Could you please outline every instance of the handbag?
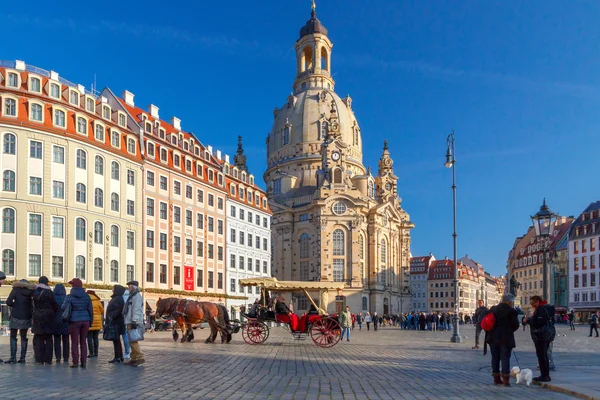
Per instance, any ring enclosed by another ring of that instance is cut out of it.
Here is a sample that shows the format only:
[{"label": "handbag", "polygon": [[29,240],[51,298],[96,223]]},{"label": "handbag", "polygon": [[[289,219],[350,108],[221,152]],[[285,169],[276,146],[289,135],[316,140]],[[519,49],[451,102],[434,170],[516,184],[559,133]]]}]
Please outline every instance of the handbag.
[{"label": "handbag", "polygon": [[119,331],[117,326],[111,323],[113,321],[109,319],[107,323],[105,325],[103,331],[103,339],[109,341],[114,341],[119,339],[120,337]]},{"label": "handbag", "polygon": [[138,324],[136,328],[131,328],[133,329],[128,330],[128,337],[130,342],[134,342],[143,341],[144,339],[144,326]]},{"label": "handbag", "polygon": [[66,306],[62,313],[62,320],[65,321],[70,321],[72,311],[71,298],[70,296],[67,296],[66,300],[65,298]]}]

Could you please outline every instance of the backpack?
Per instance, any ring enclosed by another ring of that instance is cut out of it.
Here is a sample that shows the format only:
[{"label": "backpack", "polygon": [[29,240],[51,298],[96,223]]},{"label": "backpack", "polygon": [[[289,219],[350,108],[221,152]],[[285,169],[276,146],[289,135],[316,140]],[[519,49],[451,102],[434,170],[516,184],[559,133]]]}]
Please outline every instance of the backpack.
[{"label": "backpack", "polygon": [[496,320],[496,318],[493,312],[488,312],[483,318],[481,321],[481,327],[484,331],[489,332],[493,330],[495,326]]}]

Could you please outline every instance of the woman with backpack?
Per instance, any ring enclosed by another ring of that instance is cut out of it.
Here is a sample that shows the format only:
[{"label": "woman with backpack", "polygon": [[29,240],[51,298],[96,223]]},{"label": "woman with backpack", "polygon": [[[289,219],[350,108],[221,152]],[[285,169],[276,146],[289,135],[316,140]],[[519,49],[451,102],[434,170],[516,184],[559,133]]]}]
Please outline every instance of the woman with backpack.
[{"label": "woman with backpack", "polygon": [[[516,345],[514,333],[519,327],[519,323],[517,311],[513,308],[514,298],[513,294],[504,294],[500,304],[492,307],[481,322],[482,329],[486,331],[485,338],[485,343],[490,346],[492,371],[495,385],[504,384],[504,386],[510,386],[509,382],[510,374],[510,361],[512,350]],[[487,347],[484,347],[484,354],[486,353]]]}]

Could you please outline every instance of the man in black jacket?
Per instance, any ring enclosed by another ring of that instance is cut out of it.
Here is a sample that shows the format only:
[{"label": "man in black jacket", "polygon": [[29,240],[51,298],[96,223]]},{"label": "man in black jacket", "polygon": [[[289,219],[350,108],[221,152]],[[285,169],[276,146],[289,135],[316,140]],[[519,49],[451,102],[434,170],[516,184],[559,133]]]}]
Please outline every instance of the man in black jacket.
[{"label": "man in black jacket", "polygon": [[481,326],[481,322],[485,316],[490,310],[484,305],[484,299],[479,299],[478,302],[478,307],[475,312],[474,319],[474,323],[476,324],[475,341],[475,346],[471,349],[478,349],[479,345],[480,335],[482,330]]},{"label": "man in black jacket", "polygon": [[534,381],[545,382],[550,382],[551,380],[549,373],[550,367],[548,352],[549,347],[555,337],[554,319],[555,313],[555,308],[548,304],[546,304],[540,296],[533,296],[530,300],[530,304],[535,310],[531,317],[524,320],[530,327],[530,334],[535,346],[537,356],[541,374],[539,377],[533,378]]}]

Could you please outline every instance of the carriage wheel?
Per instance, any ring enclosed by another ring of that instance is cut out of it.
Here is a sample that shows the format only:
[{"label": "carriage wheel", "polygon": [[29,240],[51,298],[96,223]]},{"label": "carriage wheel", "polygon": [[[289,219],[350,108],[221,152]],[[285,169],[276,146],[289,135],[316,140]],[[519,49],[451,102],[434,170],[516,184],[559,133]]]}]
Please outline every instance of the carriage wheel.
[{"label": "carriage wheel", "polygon": [[243,327],[242,332],[242,336],[244,340],[247,344],[260,344],[266,341],[269,336],[269,330],[268,326],[261,322],[253,321],[254,322],[249,322]]},{"label": "carriage wheel", "polygon": [[328,348],[337,344],[341,338],[341,328],[338,322],[334,319],[330,317],[326,317],[313,323],[310,329],[310,334],[313,341],[318,347]]}]

